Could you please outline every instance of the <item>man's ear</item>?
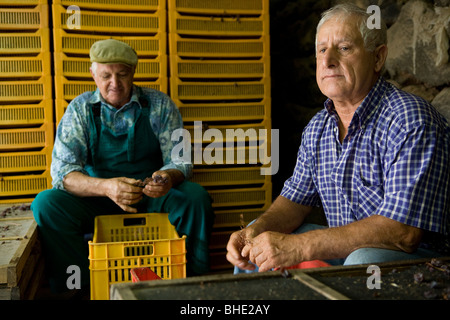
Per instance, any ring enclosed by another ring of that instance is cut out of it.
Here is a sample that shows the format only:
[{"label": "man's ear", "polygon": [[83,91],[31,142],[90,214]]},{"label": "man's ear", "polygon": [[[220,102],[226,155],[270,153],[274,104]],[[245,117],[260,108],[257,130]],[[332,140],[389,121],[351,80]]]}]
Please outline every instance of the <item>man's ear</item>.
[{"label": "man's ear", "polygon": [[387,58],[388,50],[387,46],[383,44],[377,47],[374,52],[375,60],[375,72],[378,73],[382,70],[384,65]]}]

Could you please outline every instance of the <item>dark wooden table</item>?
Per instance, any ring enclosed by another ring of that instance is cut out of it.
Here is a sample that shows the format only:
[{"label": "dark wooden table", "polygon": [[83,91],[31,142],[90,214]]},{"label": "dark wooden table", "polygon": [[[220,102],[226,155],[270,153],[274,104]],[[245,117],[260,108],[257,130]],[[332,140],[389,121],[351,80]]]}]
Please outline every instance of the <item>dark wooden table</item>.
[{"label": "dark wooden table", "polygon": [[[290,270],[287,276],[279,271],[241,275],[223,274],[172,280],[162,280],[115,284],[111,286],[110,300],[348,300],[401,300],[450,299],[450,265],[450,257],[443,257],[436,260],[426,259],[385,263],[369,268],[370,265],[324,267],[312,269]],[[376,273],[371,269],[380,270]]]}]

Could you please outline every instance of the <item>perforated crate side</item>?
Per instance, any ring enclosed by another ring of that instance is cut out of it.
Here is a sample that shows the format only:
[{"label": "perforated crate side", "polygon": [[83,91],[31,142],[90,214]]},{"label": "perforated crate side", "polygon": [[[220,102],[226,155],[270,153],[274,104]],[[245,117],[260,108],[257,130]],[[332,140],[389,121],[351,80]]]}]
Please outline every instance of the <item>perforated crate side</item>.
[{"label": "perforated crate side", "polygon": [[31,175],[9,176],[4,176],[0,181],[0,197],[24,196],[31,195],[35,195],[44,190],[51,188],[51,178],[50,174],[47,170],[46,172],[40,175]]},{"label": "perforated crate side", "polygon": [[35,6],[43,4],[49,4],[47,3],[51,0],[0,0],[0,7],[9,6],[16,6],[14,7],[23,6],[27,6],[27,7],[31,6]]},{"label": "perforated crate side", "polygon": [[227,142],[234,143],[243,143],[248,144],[248,140],[259,145],[268,138],[270,139],[270,134],[266,131],[270,128],[270,124],[269,120],[258,123],[248,123],[230,124],[210,123],[202,121],[192,124],[185,124],[184,129],[188,130],[191,138],[191,142],[196,143],[209,143],[214,142],[223,144]]},{"label": "perforated crate side", "polygon": [[260,165],[267,164],[268,161],[266,155],[270,154],[268,146],[264,144],[260,146],[257,145],[253,146],[235,146],[231,147],[219,145],[210,144],[202,146],[194,145],[192,149],[192,162],[196,165],[208,166],[237,165]]},{"label": "perforated crate side", "polygon": [[269,59],[247,60],[193,60],[181,59],[176,56],[171,56],[170,60],[171,66],[172,76],[182,79],[218,79],[259,79],[270,76],[270,63]]},{"label": "perforated crate side", "polygon": [[89,9],[105,10],[106,7],[108,10],[121,11],[123,12],[128,11],[153,11],[162,10],[166,9],[166,0],[114,0],[116,1],[108,0],[54,0],[53,3],[57,5],[62,5],[67,7],[71,5],[75,5],[82,9],[84,8]]},{"label": "perforated crate side", "polygon": [[2,173],[25,173],[35,171],[44,171],[50,169],[52,148],[48,147],[40,151],[30,151],[16,152],[8,153],[10,152],[0,153],[0,167]]},{"label": "perforated crate side", "polygon": [[50,98],[46,100],[44,100],[37,104],[28,104],[6,105],[0,105],[0,127],[11,127],[26,126],[53,122],[53,102]]},{"label": "perforated crate side", "polygon": [[236,15],[240,14],[249,15],[254,15],[269,14],[269,0],[213,0],[215,1],[207,0],[169,0],[168,7],[169,11],[175,11],[183,13],[196,14],[205,14],[228,15]]},{"label": "perforated crate side", "polygon": [[231,189],[213,190],[209,190],[208,192],[213,200],[212,205],[214,209],[220,208],[235,207],[258,206],[262,207],[271,201],[271,184],[267,184],[260,188],[239,188]]},{"label": "perforated crate side", "polygon": [[0,11],[0,30],[35,30],[49,27],[48,4],[41,4],[43,5],[38,5],[34,8],[2,8]]},{"label": "perforated crate side", "polygon": [[[155,13],[139,13],[90,11],[84,10],[80,16],[80,29],[73,29],[82,32],[91,32],[107,34],[119,33],[122,34],[155,34],[161,32],[166,32],[166,14],[165,10],[161,10]],[[72,13],[67,13],[65,8],[60,5],[52,5],[54,28],[70,31],[72,26],[68,27],[67,23],[68,19],[72,16]]]},{"label": "perforated crate side", "polygon": [[21,78],[37,78],[45,76],[51,76],[50,57],[50,51],[46,52],[41,52],[38,56],[28,57],[22,57],[18,56],[14,57],[4,57],[0,56],[0,71],[1,77],[14,79]]},{"label": "perforated crate side", "polygon": [[266,98],[259,102],[215,102],[193,103],[182,103],[179,99],[174,99],[175,104],[177,105],[184,121],[187,122],[200,121],[210,122],[233,121],[253,121],[270,119],[271,109],[270,98]]},{"label": "perforated crate side", "polygon": [[53,134],[53,127],[52,123],[47,123],[42,125],[38,128],[30,128],[8,129],[0,129],[0,151],[11,151],[15,150],[40,149],[47,147],[52,147],[54,141]]},{"label": "perforated crate side", "polygon": [[160,32],[154,35],[131,35],[127,36],[107,35],[96,35],[69,33],[62,29],[55,28],[53,30],[54,38],[55,52],[62,52],[68,54],[88,57],[91,46],[94,42],[111,38],[122,41],[130,45],[135,50],[139,57],[156,57],[168,54],[167,53],[167,46],[166,33]]},{"label": "perforated crate side", "polygon": [[31,102],[35,103],[44,100],[52,99],[52,79],[49,75],[41,78],[38,80],[8,81],[0,81],[0,92],[2,93],[0,96],[0,102],[4,103],[13,102]]},{"label": "perforated crate side", "polygon": [[194,168],[193,175],[191,181],[198,183],[204,187],[237,186],[254,185],[268,183],[272,180],[269,175],[261,175],[260,168],[258,167],[230,167],[228,168]]},{"label": "perforated crate side", "polygon": [[180,238],[175,228],[168,219],[168,213],[135,213],[137,214],[117,215],[103,215],[96,217],[94,222],[95,226],[94,231],[93,243],[118,242],[123,242],[165,239]]},{"label": "perforated crate side", "polygon": [[254,37],[269,36],[269,15],[264,15],[260,17],[247,17],[243,18],[233,17],[207,17],[183,16],[174,11],[169,16],[169,33],[176,33],[183,36],[204,36],[209,37],[214,36],[237,37]]},{"label": "perforated crate side", "polygon": [[0,55],[28,54],[33,55],[43,52],[50,52],[50,32],[48,28],[44,28],[38,30],[34,32],[18,33],[14,32],[0,32],[0,49],[1,47]]},{"label": "perforated crate side", "polygon": [[247,226],[251,222],[257,218],[262,214],[270,207],[271,201],[268,201],[266,205],[260,208],[256,208],[244,209],[240,208],[238,209],[234,208],[218,209],[214,210],[215,215],[215,219],[213,229],[223,228],[230,227],[239,227],[239,228]]},{"label": "perforated crate side", "polygon": [[[98,216],[95,221],[95,229],[93,241],[89,241],[89,251],[91,286],[91,300],[109,299],[109,288],[112,283],[131,282],[130,272],[132,268],[143,267],[148,267],[163,279],[177,279],[186,277],[186,259],[185,236],[179,237],[175,229],[168,220],[168,214],[162,213],[149,213],[145,214],[114,215],[110,216]],[[125,221],[138,221],[133,225],[126,225]],[[143,240],[147,238],[157,238],[153,240]]]},{"label": "perforated crate side", "polygon": [[172,77],[170,78],[171,90],[171,96],[175,99],[182,101],[184,104],[188,101],[192,101],[196,102],[201,101],[226,101],[230,102],[243,101],[247,100],[248,101],[262,100],[270,96],[270,78],[265,78],[259,81],[243,81],[221,82],[193,82],[183,81],[177,78]]},{"label": "perforated crate side", "polygon": [[196,58],[270,58],[270,35],[260,36],[257,38],[242,39],[206,38],[185,38],[174,32],[169,32],[169,50],[171,54],[186,59],[195,57]]}]

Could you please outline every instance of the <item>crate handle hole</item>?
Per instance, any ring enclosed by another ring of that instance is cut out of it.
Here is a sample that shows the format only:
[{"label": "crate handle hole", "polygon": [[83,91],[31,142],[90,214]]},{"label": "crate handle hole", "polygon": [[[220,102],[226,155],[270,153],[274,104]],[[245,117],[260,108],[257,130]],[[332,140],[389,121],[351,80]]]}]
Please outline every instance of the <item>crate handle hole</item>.
[{"label": "crate handle hole", "polygon": [[145,217],[140,217],[136,218],[124,218],[123,223],[124,226],[141,226],[146,224],[146,220]]}]

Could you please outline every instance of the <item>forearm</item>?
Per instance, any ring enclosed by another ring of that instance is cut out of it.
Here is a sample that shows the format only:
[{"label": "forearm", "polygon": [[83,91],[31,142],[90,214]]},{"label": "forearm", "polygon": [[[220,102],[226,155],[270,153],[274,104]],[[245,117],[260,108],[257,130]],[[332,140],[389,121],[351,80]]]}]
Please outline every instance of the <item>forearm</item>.
[{"label": "forearm", "polygon": [[132,206],[137,203],[142,199],[143,193],[143,188],[136,185],[138,180],[130,178],[122,177],[106,179],[97,178],[88,176],[80,172],[75,171],[66,175],[63,182],[66,190],[80,197],[108,197],[126,212],[137,212],[137,209]]},{"label": "forearm", "polygon": [[312,231],[298,235],[298,239],[302,249],[303,261],[321,259],[345,258],[353,251],[360,248],[379,248],[409,252],[413,252],[419,244],[422,236],[422,230],[414,227],[409,226],[382,216],[372,216],[367,218],[341,227],[321,229]]},{"label": "forearm", "polygon": [[106,196],[107,193],[106,188],[106,179],[97,178],[88,176],[82,173],[77,171],[73,171],[65,176],[63,180],[63,184],[65,189],[71,193],[81,197],[91,197],[100,196],[98,197]]},{"label": "forearm", "polygon": [[278,196],[266,212],[259,217],[249,228],[253,229],[254,234],[256,235],[266,231],[271,231],[283,233],[290,233],[299,227],[303,222],[306,217],[311,211],[312,208],[294,203],[282,196]]}]

